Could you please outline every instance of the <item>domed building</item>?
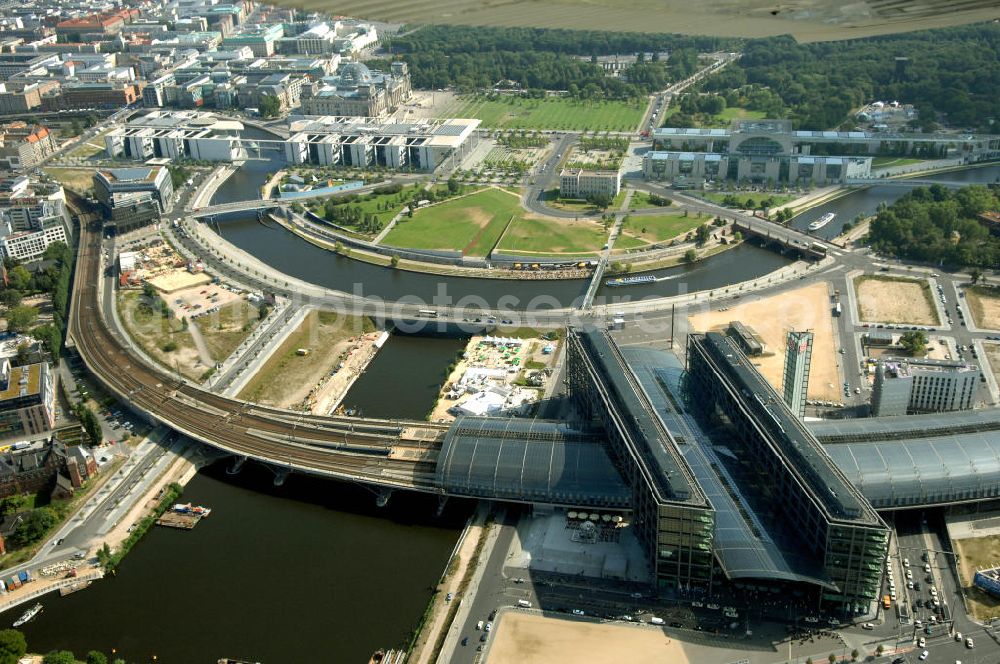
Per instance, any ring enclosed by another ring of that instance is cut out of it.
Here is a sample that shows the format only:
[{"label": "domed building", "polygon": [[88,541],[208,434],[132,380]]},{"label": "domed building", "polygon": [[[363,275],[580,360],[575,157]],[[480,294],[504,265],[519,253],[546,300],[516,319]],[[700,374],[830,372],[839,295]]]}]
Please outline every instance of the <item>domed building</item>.
[{"label": "domed building", "polygon": [[411,87],[407,65],[403,62],[393,62],[389,73],[370,70],[364,63],[352,61],[341,66],[337,74],[322,78],[316,90],[303,90],[301,112],[306,115],[359,116],[380,118],[394,111],[399,105],[410,97]]}]

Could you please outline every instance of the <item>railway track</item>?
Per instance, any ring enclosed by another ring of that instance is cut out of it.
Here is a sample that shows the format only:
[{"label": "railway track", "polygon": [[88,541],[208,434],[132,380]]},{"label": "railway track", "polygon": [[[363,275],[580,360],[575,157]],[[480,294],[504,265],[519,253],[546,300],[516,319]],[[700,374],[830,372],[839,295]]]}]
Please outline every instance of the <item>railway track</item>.
[{"label": "railway track", "polygon": [[439,436],[448,428],[442,424],[308,415],[227,398],[204,391],[146,363],[110,329],[101,312],[101,233],[98,224],[82,224],[69,334],[86,366],[105,386],[134,408],[195,439],[231,453],[261,461],[278,468],[398,488],[437,492],[434,463],[388,458],[404,428],[424,428]]}]

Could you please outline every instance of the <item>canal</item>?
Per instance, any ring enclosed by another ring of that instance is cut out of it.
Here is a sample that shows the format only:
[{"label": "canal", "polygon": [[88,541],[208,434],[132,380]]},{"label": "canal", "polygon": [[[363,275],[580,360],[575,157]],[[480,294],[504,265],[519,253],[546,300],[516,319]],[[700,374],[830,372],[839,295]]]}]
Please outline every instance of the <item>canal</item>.
[{"label": "canal", "polygon": [[393,418],[425,420],[434,406],[451,365],[465,348],[468,336],[422,334],[414,335],[394,333],[349,391],[342,402],[346,409],[355,409],[358,416],[377,418]]},{"label": "canal", "polygon": [[[182,499],[213,508],[212,515],[190,532],[154,527],[125,558],[116,576],[94,583],[90,588],[63,598],[51,593],[42,599],[44,610],[22,629],[32,652],[71,648],[80,659],[91,648],[110,654],[113,648],[130,663],[150,662],[155,654],[158,664],[188,664],[230,657],[268,664],[295,662],[365,662],[376,649],[404,645],[423,612],[472,505],[452,500],[438,519],[436,498],[417,494],[395,494],[384,509],[375,506],[375,496],[366,488],[295,475],[290,476],[282,487],[274,487],[272,473],[262,466],[247,463],[237,476],[227,475],[222,461],[200,472],[188,485]],[[18,611],[5,613],[12,621]]]}]

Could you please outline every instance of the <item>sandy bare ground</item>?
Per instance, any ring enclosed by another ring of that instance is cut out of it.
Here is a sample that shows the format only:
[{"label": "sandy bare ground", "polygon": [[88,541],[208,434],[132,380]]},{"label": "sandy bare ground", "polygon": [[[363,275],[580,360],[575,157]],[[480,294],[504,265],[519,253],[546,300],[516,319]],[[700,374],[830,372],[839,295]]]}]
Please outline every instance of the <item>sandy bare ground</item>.
[{"label": "sandy bare ground", "polygon": [[972,316],[976,326],[981,329],[1000,330],[1000,289],[988,289],[980,287],[964,289]]},{"label": "sandy bare ground", "polygon": [[939,325],[937,313],[932,303],[925,294],[924,289],[929,287],[924,280],[873,278],[867,274],[856,279],[854,284],[859,310],[858,315],[860,320],[865,322],[902,323],[917,325]]},{"label": "sandy bare ground", "polygon": [[1000,536],[992,536],[953,540],[952,542],[958,557],[959,572],[971,612],[978,620],[988,620],[994,617],[1000,616],[1000,601],[977,589],[972,585],[972,580],[977,569],[996,565],[1000,558]]},{"label": "sandy bare ground", "polygon": [[983,343],[983,349],[984,349],[988,367],[992,372],[994,377],[1000,385],[1000,344],[992,343]]},{"label": "sandy bare ground", "polygon": [[[357,337],[366,332],[360,319],[325,311],[312,311],[305,318],[300,326],[274,351],[269,359],[241,392],[239,398],[283,408],[308,409],[312,404],[306,402],[316,387],[357,343]],[[302,357],[296,353],[299,348],[309,350],[308,354]]]},{"label": "sandy bare ground", "polygon": [[689,661],[681,643],[671,638],[661,629],[631,625],[599,624],[587,621],[550,618],[518,611],[508,611],[503,614],[496,629],[496,635],[487,660],[489,664],[576,664],[580,662],[591,664],[603,664],[661,662],[673,664],[685,664]]},{"label": "sandy bare ground", "polygon": [[377,331],[359,336],[354,343],[341,342],[348,354],[347,358],[343,360],[344,366],[335,373],[322,378],[311,394],[312,405],[311,410],[314,414],[326,415],[338,405],[350,387],[356,379],[366,368],[378,351],[374,344],[380,335]]},{"label": "sandy bare ground", "polygon": [[817,283],[772,297],[746,302],[723,311],[711,311],[689,318],[692,330],[702,332],[726,329],[730,322],[738,320],[752,327],[764,341],[765,349],[763,356],[752,358],[755,365],[775,389],[781,390],[784,356],[784,341],[788,330],[811,330],[815,333],[808,393],[810,399],[838,401],[840,397],[840,380],[836,359],[838,355],[834,344],[830,294],[826,283]]}]

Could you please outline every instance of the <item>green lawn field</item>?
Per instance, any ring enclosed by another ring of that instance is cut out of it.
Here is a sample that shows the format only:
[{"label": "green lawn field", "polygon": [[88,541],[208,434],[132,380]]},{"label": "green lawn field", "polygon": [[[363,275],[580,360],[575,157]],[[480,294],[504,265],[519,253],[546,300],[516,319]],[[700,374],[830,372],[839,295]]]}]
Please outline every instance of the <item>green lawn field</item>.
[{"label": "green lawn field", "polygon": [[898,167],[917,164],[927,160],[923,159],[896,157],[874,157],[872,163],[872,168],[879,168]]},{"label": "green lawn field", "polygon": [[516,218],[504,235],[499,246],[500,251],[517,254],[582,254],[598,252],[607,241],[608,234],[601,225],[593,221],[577,221],[554,219]]},{"label": "green lawn field", "polygon": [[494,245],[512,216],[519,216],[523,211],[516,196],[494,188],[487,188],[478,192],[439,204],[417,210],[411,219],[402,218],[383,240],[382,245],[423,249],[436,249],[460,251],[469,256],[485,256]]},{"label": "green lawn field", "polygon": [[602,101],[586,102],[565,98],[530,99],[519,97],[505,97],[492,101],[483,96],[470,96],[462,98],[466,102],[455,111],[455,117],[478,118],[486,128],[515,128],[560,130],[633,131],[642,119],[646,105],[646,100],[623,101]]},{"label": "green lawn field", "polygon": [[662,242],[685,234],[710,221],[709,217],[684,216],[680,211],[674,214],[654,215],[634,215],[628,216],[623,224],[622,232],[626,235],[650,243]]},{"label": "green lawn field", "polygon": [[662,206],[651,203],[647,192],[639,191],[635,191],[630,201],[629,208],[631,210],[636,210],[655,209],[668,210],[670,206]]},{"label": "green lawn field", "polygon": [[[742,209],[756,209],[762,200],[772,199],[771,207],[775,207],[783,205],[799,197],[799,195],[762,192],[695,192],[701,197],[711,202],[721,205],[727,205],[724,201],[726,197],[732,195],[739,199]],[[753,202],[751,206],[746,206],[747,201]]]}]

